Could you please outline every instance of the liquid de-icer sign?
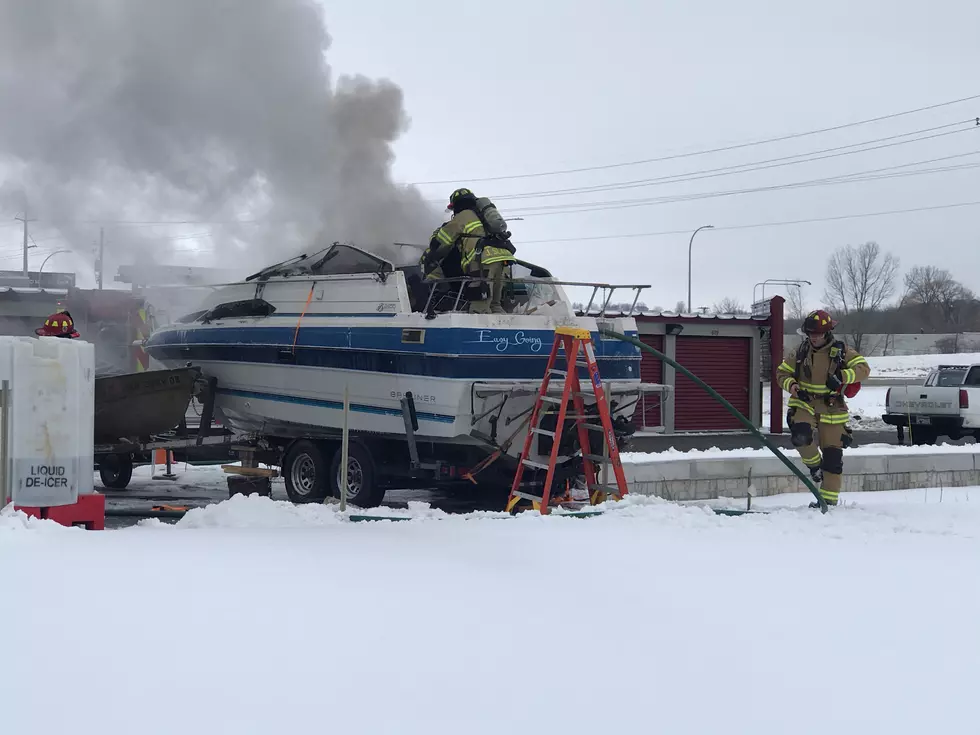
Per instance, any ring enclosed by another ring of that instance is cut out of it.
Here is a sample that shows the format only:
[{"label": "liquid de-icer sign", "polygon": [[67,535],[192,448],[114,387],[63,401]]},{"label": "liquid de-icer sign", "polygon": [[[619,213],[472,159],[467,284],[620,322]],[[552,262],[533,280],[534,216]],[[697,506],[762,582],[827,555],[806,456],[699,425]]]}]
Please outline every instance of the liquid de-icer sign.
[{"label": "liquid de-icer sign", "polygon": [[11,398],[8,410],[8,432],[1,440],[6,441],[9,460],[9,484],[15,504],[27,507],[48,507],[76,503],[79,494],[93,492],[94,392],[94,346],[86,341],[57,338],[0,337],[0,380],[9,380]]}]

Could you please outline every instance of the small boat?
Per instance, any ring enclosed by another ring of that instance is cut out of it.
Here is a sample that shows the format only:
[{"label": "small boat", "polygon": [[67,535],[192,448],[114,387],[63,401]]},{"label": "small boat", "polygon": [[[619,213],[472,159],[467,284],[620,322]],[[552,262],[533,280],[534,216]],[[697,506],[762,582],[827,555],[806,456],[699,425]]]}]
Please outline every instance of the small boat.
[{"label": "small boat", "polygon": [[195,381],[200,373],[200,369],[188,367],[97,377],[95,381],[95,444],[111,444],[126,439],[141,439],[170,431],[179,425],[183,419],[193,393]]}]

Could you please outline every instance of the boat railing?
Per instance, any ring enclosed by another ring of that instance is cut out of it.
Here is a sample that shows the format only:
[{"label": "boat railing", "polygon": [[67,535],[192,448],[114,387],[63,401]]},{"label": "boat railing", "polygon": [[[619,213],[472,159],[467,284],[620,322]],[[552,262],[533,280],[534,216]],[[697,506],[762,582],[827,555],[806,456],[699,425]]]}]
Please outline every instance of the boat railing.
[{"label": "boat railing", "polygon": [[[647,284],[614,284],[591,282],[563,281],[550,278],[529,278],[505,278],[505,288],[510,285],[522,284],[531,286],[528,296],[529,305],[534,288],[538,286],[563,286],[591,288],[592,294],[582,313],[592,316],[605,316],[613,295],[618,290],[630,290],[634,292],[629,310],[616,312],[630,317],[634,312],[642,290],[651,286]],[[452,301],[452,308],[440,311],[458,312],[465,310],[470,300],[463,297],[467,287],[476,284],[483,283],[490,285],[491,278],[487,276],[460,277],[423,280],[423,285],[428,286],[428,294],[423,313],[430,314],[437,310],[437,306],[444,305],[447,300]],[[591,310],[594,305],[598,307],[598,311]]]}]

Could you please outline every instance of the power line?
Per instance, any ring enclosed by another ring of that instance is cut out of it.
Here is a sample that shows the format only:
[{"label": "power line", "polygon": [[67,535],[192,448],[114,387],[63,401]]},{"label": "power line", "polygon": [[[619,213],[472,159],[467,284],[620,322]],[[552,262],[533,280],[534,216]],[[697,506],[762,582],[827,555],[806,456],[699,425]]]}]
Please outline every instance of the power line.
[{"label": "power line", "polygon": [[[976,206],[980,206],[980,201],[972,201],[949,204],[894,210],[803,219],[725,226],[714,226],[714,231],[751,229],[794,225],[896,215]],[[522,241],[523,245],[531,244],[622,239],[679,235],[689,235],[693,227],[680,230],[609,235],[586,236]]]},{"label": "power line", "polygon": [[452,184],[464,181],[480,183],[481,182],[522,179],[614,169],[635,166],[731,151],[826,133],[901,117],[979,99],[979,94],[949,101],[843,124],[802,132],[695,151],[618,163],[531,173],[504,175],[487,177],[458,177],[454,179],[414,182],[415,186],[445,184]]},{"label": "power line", "polygon": [[[884,149],[972,131],[980,131],[980,127],[971,120],[966,123],[958,122],[863,142],[741,164],[698,170],[675,174],[603,185],[500,195],[495,196],[493,200],[504,200],[526,198],[541,198],[627,189],[700,180],[753,172],[812,162]],[[970,126],[901,141],[895,139],[966,124]],[[868,146],[855,150],[850,150],[861,146]]]},{"label": "power line", "polygon": [[909,171],[895,171],[894,169],[955,158],[978,155],[980,151],[919,162],[824,178],[758,187],[635,199],[610,200],[550,205],[531,205],[513,210],[513,214],[522,218],[558,214],[572,214],[658,205],[757,193],[767,193],[819,186],[830,186],[950,172],[980,168],[980,163],[963,164]]}]

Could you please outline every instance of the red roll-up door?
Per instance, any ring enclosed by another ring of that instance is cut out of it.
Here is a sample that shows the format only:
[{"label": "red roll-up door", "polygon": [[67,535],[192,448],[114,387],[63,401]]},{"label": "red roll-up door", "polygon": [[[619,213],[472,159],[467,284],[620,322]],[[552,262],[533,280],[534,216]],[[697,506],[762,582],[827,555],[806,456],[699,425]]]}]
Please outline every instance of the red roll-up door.
[{"label": "red roll-up door", "polygon": [[[708,337],[679,335],[677,339],[676,360],[723,396],[744,415],[749,416],[749,385],[751,350],[751,339],[738,337]],[[691,380],[678,371],[676,378],[675,405],[675,431],[711,431],[744,429],[743,425],[722,406]]]},{"label": "red roll-up door", "polygon": [[[661,397],[656,394],[649,394],[641,397],[638,409],[635,413],[641,428],[647,427],[652,428],[662,426]],[[649,353],[642,352],[640,370],[641,382],[661,384],[663,380],[663,362]],[[664,335],[640,335],[639,339],[645,344],[663,352],[664,342]]]}]

